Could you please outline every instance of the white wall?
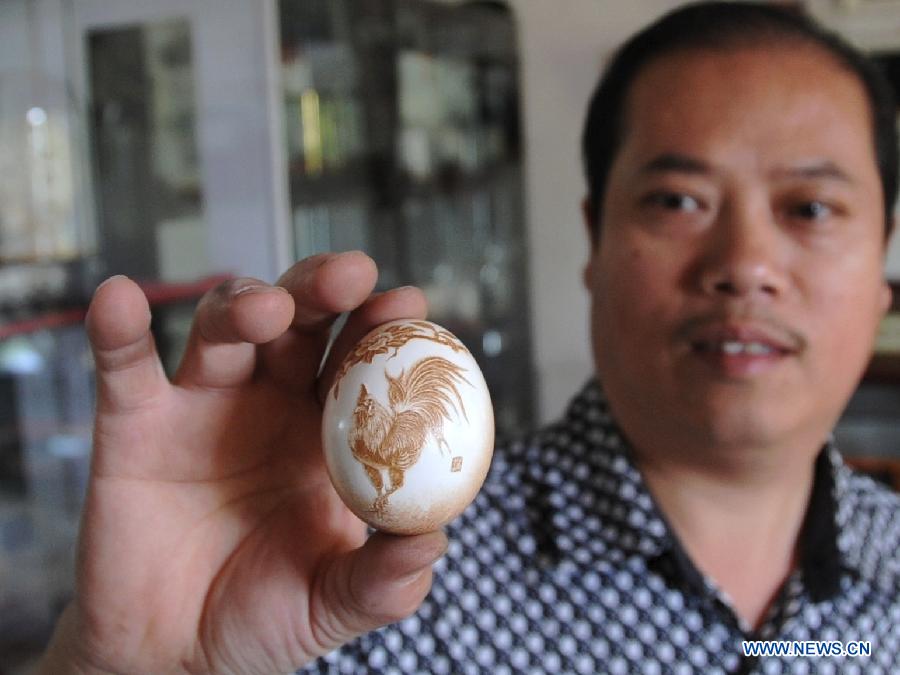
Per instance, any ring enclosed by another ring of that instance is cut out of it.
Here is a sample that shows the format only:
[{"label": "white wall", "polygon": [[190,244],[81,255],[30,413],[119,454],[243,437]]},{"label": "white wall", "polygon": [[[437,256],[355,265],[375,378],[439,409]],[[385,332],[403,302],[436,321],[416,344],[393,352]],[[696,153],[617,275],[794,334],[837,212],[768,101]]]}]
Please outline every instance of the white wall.
[{"label": "white wall", "polygon": [[[115,0],[73,0],[74,33],[79,36],[89,29],[182,17],[190,22],[197,103],[197,138],[203,187],[203,211],[209,269],[273,280],[288,265],[286,172],[281,139],[279,108],[276,0]],[[83,78],[74,82],[82,99],[86,100],[88,88],[83,41],[78,43],[74,52]]]},{"label": "white wall", "polygon": [[73,156],[76,163],[73,177],[73,221],[80,245],[89,251],[95,244],[93,204],[89,194],[89,165],[86,159],[87,143],[84,120],[72,113],[79,113],[78,102],[70,85],[76,68],[69,57],[73,46],[71,34],[66,29],[69,16],[63,0],[0,0],[0,79],[7,75],[35,74],[43,83],[53,85],[57,90],[47,93],[48,99],[32,103],[63,105],[64,97],[69,96],[68,108],[55,110],[56,114],[66,115],[70,134],[69,141],[75,145]]},{"label": "white wall", "polygon": [[[288,265],[286,175],[278,114],[280,110],[276,0],[114,0],[0,0],[0,70],[32,70],[68,83],[75,105],[85,114],[89,89],[85,35],[88,30],[179,17],[190,21],[196,82],[198,143],[203,184],[204,238],[207,256],[194,255],[195,263],[207,258],[210,266],[201,265],[185,274],[195,278],[213,271],[226,271],[272,280]],[[89,203],[82,206],[85,217],[94,222]]]},{"label": "white wall", "polygon": [[28,48],[28,31],[22,28],[28,26],[28,17],[24,0],[0,0],[0,70],[22,70],[30,67],[30,56]]}]

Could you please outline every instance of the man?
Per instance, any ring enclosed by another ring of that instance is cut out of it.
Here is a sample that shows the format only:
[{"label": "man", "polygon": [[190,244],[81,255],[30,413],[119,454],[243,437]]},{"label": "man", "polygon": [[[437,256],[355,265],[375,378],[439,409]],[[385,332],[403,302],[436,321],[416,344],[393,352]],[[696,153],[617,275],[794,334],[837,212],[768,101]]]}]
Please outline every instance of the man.
[{"label": "man", "polygon": [[[763,7],[710,4],[678,11],[629,41],[607,71],[589,110],[584,146],[589,188],[584,208],[592,248],[584,279],[592,299],[593,342],[599,382],[589,383],[561,422],[498,451],[488,481],[471,508],[444,534],[369,537],[336,497],[326,476],[319,447],[320,401],[342,355],[368,328],[393,318],[425,316],[423,295],[408,287],[372,297],[376,266],[359,252],[300,261],[274,287],[248,279],[226,285],[201,301],[185,359],[172,384],[165,380],[153,350],[147,305],[135,284],[118,277],[98,288],[87,322],[99,370],[94,464],[80,541],[78,597],[65,613],[43,664],[44,673],[166,672],[277,673],[308,663],[312,670],[410,672],[895,672],[900,666],[900,499],[845,469],[828,435],[862,373],[890,295],[881,273],[897,183],[897,141],[889,99],[863,59],[796,16]],[[748,639],[869,641],[870,656],[747,656],[741,642]],[[331,320],[343,310],[352,312],[317,378]]]}]

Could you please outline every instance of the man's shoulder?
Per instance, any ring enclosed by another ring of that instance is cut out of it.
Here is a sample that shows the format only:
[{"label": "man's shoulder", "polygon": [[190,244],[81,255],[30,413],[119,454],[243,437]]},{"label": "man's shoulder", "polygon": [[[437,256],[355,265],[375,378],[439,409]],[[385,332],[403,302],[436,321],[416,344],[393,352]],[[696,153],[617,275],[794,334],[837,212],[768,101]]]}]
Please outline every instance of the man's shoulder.
[{"label": "man's shoulder", "polygon": [[857,560],[860,571],[879,585],[893,592],[900,592],[900,494],[873,479],[846,466],[842,466],[840,480],[842,485],[839,491],[838,518],[842,523],[840,548]]},{"label": "man's shoulder", "polygon": [[886,485],[875,480],[870,476],[844,465],[841,469],[844,475],[844,486],[841,492],[841,498],[856,517],[861,517],[877,520],[885,524],[891,524],[900,536],[900,494]]},{"label": "man's shoulder", "polygon": [[869,475],[852,468],[846,466],[848,492],[862,505],[868,508],[883,509],[897,509],[900,505],[900,494],[885,484],[874,479]]}]

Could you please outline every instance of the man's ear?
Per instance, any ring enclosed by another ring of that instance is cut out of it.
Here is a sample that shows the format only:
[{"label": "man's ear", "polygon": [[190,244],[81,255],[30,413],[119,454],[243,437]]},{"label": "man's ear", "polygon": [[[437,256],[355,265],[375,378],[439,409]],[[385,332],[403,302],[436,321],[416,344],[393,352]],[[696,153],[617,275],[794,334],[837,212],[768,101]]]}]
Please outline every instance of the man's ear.
[{"label": "man's ear", "polygon": [[589,242],[592,250],[597,246],[598,230],[596,226],[596,217],[592,199],[590,195],[586,195],[581,202],[581,209],[583,222],[586,228]]},{"label": "man's ear", "polygon": [[892,306],[893,302],[893,292],[890,283],[885,280],[882,284],[880,303],[882,315],[886,315]]},{"label": "man's ear", "polygon": [[595,225],[594,211],[590,195],[584,197],[581,203],[582,216],[589,245],[589,253],[587,262],[583,270],[582,279],[584,285],[589,291],[592,287],[591,280],[593,273],[593,269],[596,252],[598,235]]},{"label": "man's ear", "polygon": [[[880,307],[882,315],[886,315],[893,305],[893,293],[891,285],[886,279],[882,283],[880,302]],[[897,237],[896,230],[897,220],[895,215],[892,214],[888,220],[887,225],[887,232],[891,233]],[[885,244],[885,249],[891,244],[891,237],[889,236]]]}]

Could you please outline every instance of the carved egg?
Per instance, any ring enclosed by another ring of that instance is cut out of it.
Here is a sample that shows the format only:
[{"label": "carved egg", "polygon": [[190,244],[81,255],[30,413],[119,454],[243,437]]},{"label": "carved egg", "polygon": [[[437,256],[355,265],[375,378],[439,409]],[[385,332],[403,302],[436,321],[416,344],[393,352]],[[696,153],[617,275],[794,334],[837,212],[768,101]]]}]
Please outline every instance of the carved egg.
[{"label": "carved egg", "polygon": [[482,373],[469,351],[452,333],[432,322],[420,320],[400,320],[384,324],[366,335],[343,361],[325,403],[323,423],[323,446],[329,475],[338,494],[353,513],[376,529],[398,534],[416,534],[435,530],[459,515],[474,498],[485,479],[493,453],[494,421],[490,398]]}]

